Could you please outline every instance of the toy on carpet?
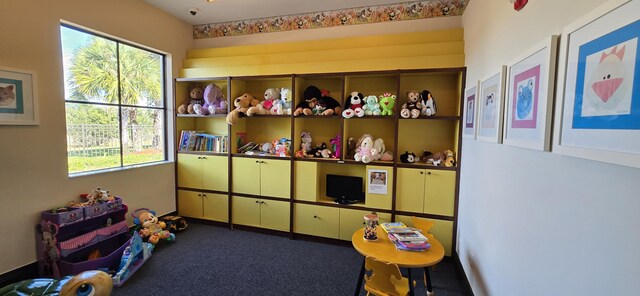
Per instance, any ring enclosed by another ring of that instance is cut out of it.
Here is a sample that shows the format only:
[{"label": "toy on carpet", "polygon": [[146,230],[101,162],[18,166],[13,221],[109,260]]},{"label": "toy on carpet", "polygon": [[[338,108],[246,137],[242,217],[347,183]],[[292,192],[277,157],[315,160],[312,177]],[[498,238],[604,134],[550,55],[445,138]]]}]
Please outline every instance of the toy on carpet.
[{"label": "toy on carpet", "polygon": [[402,163],[413,163],[416,161],[416,157],[414,153],[409,153],[408,151],[404,151],[406,152],[400,155],[400,159]]},{"label": "toy on carpet", "polygon": [[296,109],[293,114],[294,116],[298,116],[302,114],[307,115],[314,115],[314,108],[315,108],[317,115],[327,115],[340,114],[342,110],[338,101],[328,95],[329,93],[321,91],[318,87],[311,85],[305,89],[303,96],[303,101],[296,105]]},{"label": "toy on carpet", "polygon": [[432,116],[436,114],[436,104],[435,100],[432,95],[428,90],[423,90],[420,95],[421,105],[421,115]]},{"label": "toy on carpet", "polygon": [[406,92],[407,102],[403,104],[400,114],[402,118],[416,118],[420,116],[422,108],[422,105],[420,101],[420,93],[414,90]]},{"label": "toy on carpet", "polygon": [[396,96],[389,93],[384,93],[379,99],[379,104],[382,111],[381,111],[380,115],[387,115],[392,116],[394,113],[395,104],[396,100]]},{"label": "toy on carpet", "polygon": [[113,286],[118,287],[123,285],[125,281],[129,279],[133,273],[135,273],[140,267],[152,255],[152,251],[154,248],[154,244],[147,242],[143,242],[141,237],[138,232],[134,232],[130,245],[125,248],[122,255],[119,266],[113,278]]},{"label": "toy on carpet", "polygon": [[364,98],[364,106],[361,108],[364,110],[364,114],[369,116],[374,115],[374,116],[381,115],[382,111],[378,102],[378,98],[374,95],[370,95]]},{"label": "toy on carpet", "polygon": [[[203,93],[204,103],[201,107],[199,112],[196,110],[196,114],[202,115],[217,114],[226,114],[228,111],[228,106],[223,93],[221,89],[215,84],[211,83],[206,86]],[[194,108],[198,105],[195,105],[194,107]]]},{"label": "toy on carpet", "polygon": [[291,93],[290,89],[284,88],[283,87],[280,91],[280,99],[276,101],[271,109],[271,114],[282,115],[291,115]]},{"label": "toy on carpet", "polygon": [[358,147],[354,156],[355,161],[361,161],[364,163],[368,163],[376,159],[378,155],[379,151],[374,147],[374,142],[373,137],[369,134],[364,134],[359,140],[356,146]]},{"label": "toy on carpet", "polygon": [[141,226],[139,230],[141,237],[146,238],[149,243],[156,244],[161,239],[169,241],[175,241],[175,234],[171,233],[167,230],[165,230],[166,224],[158,219],[155,215],[155,211],[150,210],[146,208],[141,208],[136,210],[131,214],[134,219],[134,224]]},{"label": "toy on carpet", "polygon": [[261,115],[268,115],[272,114],[271,110],[275,103],[280,100],[281,96],[281,92],[279,88],[268,88],[264,93],[264,99],[260,103],[253,107],[250,107],[246,112],[248,116],[252,116],[256,114]]},{"label": "toy on carpet", "polygon": [[164,216],[159,219],[166,224],[166,229],[173,233],[178,231],[182,231],[186,229],[188,226],[186,219],[180,216],[174,216],[170,215],[168,216]]},{"label": "toy on carpet", "polygon": [[345,118],[351,118],[355,116],[358,117],[363,117],[365,114],[363,108],[362,108],[364,100],[364,95],[354,90],[345,100],[345,108],[341,115]]},{"label": "toy on carpet", "polygon": [[347,140],[347,150],[345,155],[345,159],[354,159],[355,154],[357,146],[356,148],[356,146],[357,142],[356,142],[355,138],[351,137]]},{"label": "toy on carpet", "polygon": [[204,92],[202,88],[198,86],[191,88],[189,93],[189,97],[178,107],[178,114],[195,114],[194,105],[198,105],[202,106],[205,103],[204,98]]},{"label": "toy on carpet", "polygon": [[337,136],[331,139],[330,140],[330,144],[332,145],[333,157],[336,158],[340,158],[342,154],[342,150],[341,137],[342,136],[338,135]]},{"label": "toy on carpet", "polygon": [[108,296],[111,294],[113,287],[113,280],[107,273],[97,270],[88,270],[73,276],[67,276],[60,279],[45,278],[31,279],[22,281],[12,284],[7,285],[0,289],[0,295],[60,295],[64,296],[79,295]]},{"label": "toy on carpet", "polygon": [[235,109],[228,113],[226,118],[226,122],[231,125],[237,123],[238,119],[247,115],[247,111],[250,107],[254,107],[258,105],[260,101],[250,94],[244,92],[244,94],[235,99],[233,103],[235,108]]}]

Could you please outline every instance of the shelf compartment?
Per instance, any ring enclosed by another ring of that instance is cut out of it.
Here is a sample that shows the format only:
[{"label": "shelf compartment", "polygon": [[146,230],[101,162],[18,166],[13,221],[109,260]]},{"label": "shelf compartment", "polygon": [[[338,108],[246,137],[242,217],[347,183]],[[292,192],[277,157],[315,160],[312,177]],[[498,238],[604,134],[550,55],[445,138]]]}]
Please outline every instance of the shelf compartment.
[{"label": "shelf compartment", "polygon": [[[419,158],[425,150],[434,154],[446,150],[452,150],[454,153],[458,151],[458,121],[418,120],[400,120],[398,126],[398,150],[395,156],[399,163],[399,156],[407,151],[412,152]],[[455,155],[456,159],[459,156]]]},{"label": "shelf compartment", "polygon": [[[105,268],[109,270],[117,270],[122,255],[124,250],[130,243],[131,236],[127,233],[121,233],[121,234],[111,237],[96,244],[91,248],[84,247],[79,251],[67,256],[62,256],[59,262],[60,270],[60,275],[66,275],[77,274],[84,271]],[[91,260],[86,260],[90,253],[95,250],[99,250],[101,254],[107,254],[99,258]]]},{"label": "shelf compartment", "polygon": [[407,102],[406,93],[413,90],[420,92],[423,90],[429,90],[436,103],[436,116],[455,116],[459,114],[461,97],[460,94],[461,84],[463,84],[461,72],[456,69],[455,71],[444,71],[440,72],[436,71],[426,72],[409,72],[400,74],[400,96],[397,100],[397,104],[400,109],[403,104]]},{"label": "shelf compartment", "polygon": [[75,252],[89,247],[119,234],[127,232],[128,228],[126,219],[110,226],[104,227],[91,231],[71,239],[60,242],[56,245],[60,251],[61,256],[65,257]]}]

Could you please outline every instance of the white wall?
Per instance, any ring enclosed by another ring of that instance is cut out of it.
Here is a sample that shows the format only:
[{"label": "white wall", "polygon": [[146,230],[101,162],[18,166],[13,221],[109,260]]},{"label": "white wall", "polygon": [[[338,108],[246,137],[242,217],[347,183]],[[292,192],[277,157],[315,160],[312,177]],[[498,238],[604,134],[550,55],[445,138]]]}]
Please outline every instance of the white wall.
[{"label": "white wall", "polygon": [[174,78],[180,69],[187,50],[194,44],[191,35],[192,27],[139,0],[71,0],[47,1],[2,0],[0,7],[0,66],[36,71],[38,80],[37,93],[40,109],[40,124],[36,126],[0,126],[0,203],[2,211],[0,218],[0,255],[0,274],[36,261],[35,225],[39,222],[40,211],[63,205],[98,186],[109,189],[111,193],[121,196],[131,209],[144,206],[156,209],[160,213],[167,213],[175,210],[174,163],[84,177],[69,178],[67,172],[65,117],[59,24],[62,19],[168,53],[173,59],[171,71]]},{"label": "white wall", "polygon": [[[640,290],[640,244],[638,211],[640,207],[640,169],[636,169],[503,145],[464,139],[463,146],[457,250],[475,295],[637,295]],[[571,1],[533,0],[520,12],[515,12],[507,0],[474,1],[470,2],[463,16],[466,62],[468,68],[467,86],[498,71],[498,66],[507,63],[552,34],[560,34],[563,27],[602,4],[602,0],[575,0]]]}]

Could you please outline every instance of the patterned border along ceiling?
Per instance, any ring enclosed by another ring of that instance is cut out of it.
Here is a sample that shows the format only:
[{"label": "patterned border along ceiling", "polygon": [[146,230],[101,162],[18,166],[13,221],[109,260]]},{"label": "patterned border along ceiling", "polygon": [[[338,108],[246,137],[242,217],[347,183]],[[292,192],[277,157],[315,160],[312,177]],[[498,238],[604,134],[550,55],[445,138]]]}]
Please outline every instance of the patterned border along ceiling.
[{"label": "patterned border along ceiling", "polygon": [[432,18],[446,16],[457,16],[462,15],[469,0],[427,0],[393,4],[328,11],[301,14],[221,23],[197,25],[193,26],[193,39],[203,39],[230,36],[236,36],[262,33],[332,27],[337,26],[363,24]]}]

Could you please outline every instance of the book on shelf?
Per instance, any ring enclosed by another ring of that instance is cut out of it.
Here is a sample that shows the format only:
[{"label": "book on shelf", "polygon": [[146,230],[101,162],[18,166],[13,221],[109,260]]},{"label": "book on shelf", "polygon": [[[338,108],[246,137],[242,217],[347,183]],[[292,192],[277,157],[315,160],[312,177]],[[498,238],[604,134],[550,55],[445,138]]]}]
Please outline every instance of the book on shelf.
[{"label": "book on shelf", "polygon": [[227,153],[227,148],[228,136],[224,135],[216,135],[208,134],[202,131],[188,130],[182,130],[180,138],[179,151],[204,151],[222,153]]}]

